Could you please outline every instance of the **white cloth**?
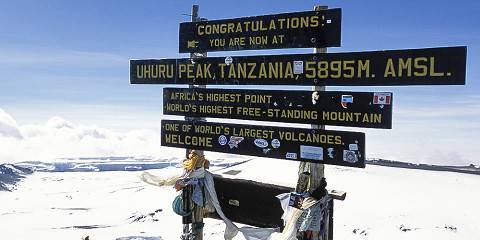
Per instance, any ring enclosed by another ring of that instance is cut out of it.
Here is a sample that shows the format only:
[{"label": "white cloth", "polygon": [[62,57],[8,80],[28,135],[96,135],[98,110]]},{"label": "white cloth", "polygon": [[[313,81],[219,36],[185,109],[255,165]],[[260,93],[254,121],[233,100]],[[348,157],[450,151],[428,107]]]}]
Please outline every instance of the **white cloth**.
[{"label": "white cloth", "polygon": [[[273,229],[269,228],[239,227],[225,216],[220,206],[215,189],[213,175],[208,171],[203,168],[200,168],[191,172],[188,177],[193,178],[204,178],[204,181],[206,190],[206,200],[207,206],[212,206],[226,225],[224,236],[224,240],[232,240],[235,236],[235,240],[296,240],[296,233],[299,227],[297,223],[299,218],[306,209],[302,210],[294,208],[288,206],[288,201],[290,193],[281,194],[277,196],[281,202],[282,208],[284,211],[282,218],[286,223],[285,230],[281,233],[277,232]],[[162,180],[150,174],[144,173],[141,177],[143,181],[153,185],[160,186],[174,184],[173,179],[177,179],[181,176],[172,178],[166,180]],[[319,201],[314,201],[313,198],[308,199],[308,206],[307,208],[315,205]],[[237,236],[238,232],[241,232],[243,236]]]}]

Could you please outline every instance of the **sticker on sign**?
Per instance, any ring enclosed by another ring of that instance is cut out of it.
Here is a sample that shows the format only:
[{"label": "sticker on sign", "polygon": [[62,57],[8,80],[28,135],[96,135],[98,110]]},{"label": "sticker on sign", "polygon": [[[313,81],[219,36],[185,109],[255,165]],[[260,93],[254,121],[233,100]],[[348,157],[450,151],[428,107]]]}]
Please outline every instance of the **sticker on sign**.
[{"label": "sticker on sign", "polygon": [[273,148],[279,148],[281,145],[280,141],[277,139],[272,139],[271,144]]},{"label": "sticker on sign", "polygon": [[347,108],[348,104],[349,103],[353,103],[353,96],[351,95],[342,95],[341,98],[341,105],[343,108]]},{"label": "sticker on sign", "polygon": [[374,95],[373,104],[390,105],[391,103],[391,93],[374,93]]},{"label": "sticker on sign", "polygon": [[358,145],[356,144],[349,144],[349,150],[354,151],[358,151]]},{"label": "sticker on sign", "polygon": [[244,138],[243,137],[231,136],[230,139],[229,143],[228,143],[231,149],[236,148],[238,148],[238,144],[244,140]]},{"label": "sticker on sign", "polygon": [[323,160],[323,149],[322,147],[308,146],[304,145],[300,145],[300,157],[304,159],[317,160]]},{"label": "sticker on sign", "polygon": [[297,158],[297,153],[287,152],[285,157],[287,158],[285,159],[292,159],[296,160]]},{"label": "sticker on sign", "polygon": [[351,163],[355,163],[358,161],[357,154],[356,156],[355,151],[348,150],[344,150],[343,153],[343,161]]},{"label": "sticker on sign", "polygon": [[304,65],[303,61],[294,61],[294,74],[303,74],[304,69]]},{"label": "sticker on sign", "polygon": [[222,146],[226,145],[228,141],[226,136],[224,135],[220,135],[218,140],[220,145]]},{"label": "sticker on sign", "polygon": [[232,64],[233,62],[233,58],[229,56],[230,57],[226,57],[225,60],[225,64],[228,65]]},{"label": "sticker on sign", "polygon": [[264,148],[268,146],[268,141],[264,139],[256,139],[255,138],[254,143],[257,147]]}]

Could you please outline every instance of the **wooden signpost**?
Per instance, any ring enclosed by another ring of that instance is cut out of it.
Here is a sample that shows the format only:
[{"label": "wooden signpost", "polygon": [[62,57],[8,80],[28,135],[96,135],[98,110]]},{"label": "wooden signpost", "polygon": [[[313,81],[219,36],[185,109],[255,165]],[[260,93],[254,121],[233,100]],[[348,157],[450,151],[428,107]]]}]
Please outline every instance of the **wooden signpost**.
[{"label": "wooden signpost", "polygon": [[[325,86],[394,86],[417,85],[465,85],[467,47],[465,46],[361,52],[326,53],[326,47],[338,47],[341,42],[341,9],[329,9],[317,6],[314,11],[310,11],[209,21],[198,18],[198,4],[192,7],[192,22],[181,23],[179,33],[179,53],[190,53],[190,58],[170,59],[147,59],[130,61],[130,84],[189,84],[189,89],[165,88],[163,94],[164,101],[163,106],[164,114],[185,116],[185,121],[161,120],[161,145],[165,146],[300,161],[299,176],[296,192],[312,192],[320,186],[323,175],[323,164],[361,168],[365,167],[365,133],[325,130],[324,125],[390,129],[392,125],[393,92],[325,92]],[[183,190],[184,209],[193,213],[183,218],[184,232],[182,239],[202,240],[203,214],[202,208],[191,201],[191,187]],[[206,57],[206,52],[269,49],[281,48],[315,48],[315,53],[311,54]],[[312,124],[312,129],[205,122],[204,117]],[[280,85],[313,86],[312,91],[271,90],[205,89],[206,85]],[[229,198],[238,198],[235,191],[226,191],[219,194],[222,206],[234,212],[233,219],[244,220],[242,206]],[[279,226],[279,205],[263,223],[261,215],[244,223],[262,226]],[[247,182],[238,182],[234,185],[247,189],[253,187],[265,195],[269,192],[290,191],[277,186],[254,186]],[[308,234],[308,239],[333,239],[333,213],[331,212],[327,231]],[[215,179],[222,189],[227,189],[228,181]],[[276,200],[272,195],[261,206],[269,206]],[[329,206],[333,210],[333,201]],[[243,198],[247,202],[253,202]]]}]

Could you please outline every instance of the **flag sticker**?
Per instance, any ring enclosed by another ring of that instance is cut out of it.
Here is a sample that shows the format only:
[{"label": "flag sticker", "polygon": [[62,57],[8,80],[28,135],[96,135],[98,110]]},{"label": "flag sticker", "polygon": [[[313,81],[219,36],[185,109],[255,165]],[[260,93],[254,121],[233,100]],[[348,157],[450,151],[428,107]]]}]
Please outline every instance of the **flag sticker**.
[{"label": "flag sticker", "polygon": [[374,93],[374,95],[373,104],[386,105],[390,105],[391,103],[391,93]]}]

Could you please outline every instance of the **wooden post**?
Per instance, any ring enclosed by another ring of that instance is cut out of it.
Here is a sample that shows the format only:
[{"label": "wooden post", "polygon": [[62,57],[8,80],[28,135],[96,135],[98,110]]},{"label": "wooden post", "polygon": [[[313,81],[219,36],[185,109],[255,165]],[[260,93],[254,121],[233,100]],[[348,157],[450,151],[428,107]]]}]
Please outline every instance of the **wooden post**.
[{"label": "wooden post", "polygon": [[329,207],[328,212],[329,210],[329,216],[328,233],[328,240],[333,240],[333,232],[334,220],[333,216],[334,212],[334,199],[332,198],[329,203]]},{"label": "wooden post", "polygon": [[[312,191],[317,188],[320,184],[321,180],[324,176],[324,164],[320,164],[307,162],[301,162],[299,168],[298,174],[300,175],[306,172],[310,173],[309,178],[309,182],[306,191]],[[327,48],[315,48],[313,53],[327,53]],[[311,89],[314,91],[325,91],[325,86],[315,86]],[[325,125],[311,125],[311,129],[325,129]],[[328,9],[328,6],[315,6],[314,9],[316,11]]]},{"label": "wooden post", "polygon": [[[182,240],[203,240],[203,214],[204,216],[203,206],[199,206],[194,203],[192,199],[193,186],[188,186],[184,188],[182,194],[182,198],[184,205],[184,210],[187,211],[191,210],[192,214],[182,218],[183,227],[183,231]],[[192,5],[191,20],[193,22],[202,21],[206,19],[203,19],[198,16],[199,5]],[[190,53],[190,59],[194,65],[195,63],[195,59],[200,58],[206,57],[208,53]],[[206,120],[203,118],[185,117],[185,120],[191,122],[198,121],[202,121]],[[189,84],[189,88],[206,88],[206,85],[195,85],[195,78],[193,84]],[[203,162],[199,162],[195,167],[197,169],[203,166]],[[186,157],[189,158],[190,149],[186,149]],[[204,154],[203,151],[196,150],[197,154],[202,155]],[[189,224],[191,224],[191,228],[190,230]]]},{"label": "wooden post", "polygon": [[[321,181],[324,176],[324,164],[305,162],[301,162],[299,166],[299,180],[296,186],[303,185],[308,187],[302,190],[311,192],[320,186]],[[310,240],[324,240],[320,235],[319,237],[319,232],[315,232]],[[327,48],[315,48],[313,53],[327,53]],[[311,90],[321,92],[325,91],[325,86],[315,86]],[[313,7],[315,11],[325,10],[329,8],[326,6],[317,6]],[[325,125],[311,125],[311,129],[325,129]],[[308,179],[308,184],[302,184],[301,181],[305,181],[306,176]],[[332,237],[329,232],[328,240]],[[330,225],[329,228],[330,231]]]}]

